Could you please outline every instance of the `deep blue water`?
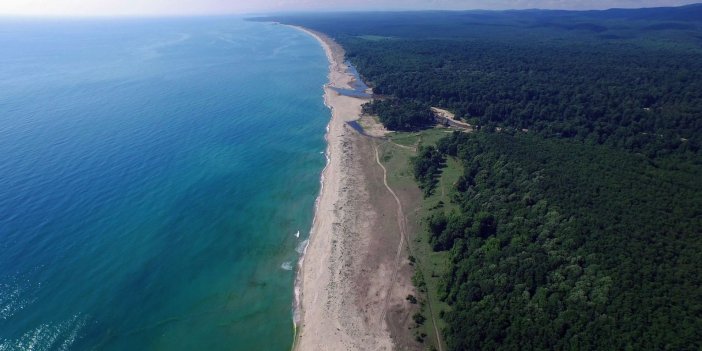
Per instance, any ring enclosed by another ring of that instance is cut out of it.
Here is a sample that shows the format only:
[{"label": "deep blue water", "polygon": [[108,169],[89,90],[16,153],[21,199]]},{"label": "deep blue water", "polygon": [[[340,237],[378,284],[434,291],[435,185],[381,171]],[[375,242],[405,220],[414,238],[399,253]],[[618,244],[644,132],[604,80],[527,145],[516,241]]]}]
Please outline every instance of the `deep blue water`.
[{"label": "deep blue water", "polygon": [[324,159],[324,131],[330,115],[321,100],[328,67],[324,53],[315,40],[289,27],[244,21],[236,18],[65,20],[0,18],[0,284],[0,350],[28,349],[173,350],[288,350],[293,339],[292,308],[295,252],[309,232]]}]

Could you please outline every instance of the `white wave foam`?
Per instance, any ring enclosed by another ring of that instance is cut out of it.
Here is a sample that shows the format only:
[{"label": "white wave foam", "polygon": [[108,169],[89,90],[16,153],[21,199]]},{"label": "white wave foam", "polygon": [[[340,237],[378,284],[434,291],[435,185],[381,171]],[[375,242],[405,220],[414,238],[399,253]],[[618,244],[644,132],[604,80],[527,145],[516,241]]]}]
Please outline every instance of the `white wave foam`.
[{"label": "white wave foam", "polygon": [[299,230],[294,234],[296,238],[299,238],[300,234],[300,231]]},{"label": "white wave foam", "polygon": [[33,329],[26,332],[17,340],[12,340],[0,339],[0,351],[21,350],[49,350],[53,349],[66,350],[76,341],[79,336],[80,331],[85,327],[87,318],[79,315],[75,315],[70,319],[62,322],[54,323],[44,323]]},{"label": "white wave foam", "polygon": [[19,287],[13,287],[3,284],[0,288],[0,319],[7,319],[13,315],[17,311],[23,308],[23,304],[21,299],[19,298],[21,291]]},{"label": "white wave foam", "polygon": [[306,251],[309,240],[308,241],[307,239],[302,241],[297,245],[296,250],[300,255],[304,255],[304,254]]},{"label": "white wave foam", "polygon": [[0,283],[0,320],[6,320],[36,300],[36,296],[32,292],[36,290],[32,288],[31,283],[24,282],[17,278],[12,278],[7,282]]},{"label": "white wave foam", "polygon": [[293,269],[293,265],[292,262],[288,261],[285,262],[281,264],[281,268],[287,271],[291,271]]},{"label": "white wave foam", "polygon": [[67,335],[60,347],[59,350],[63,351],[67,351],[72,344],[76,341],[79,336],[79,332],[84,328],[87,322],[87,317],[83,317],[78,319],[77,323],[75,323],[73,328]]}]

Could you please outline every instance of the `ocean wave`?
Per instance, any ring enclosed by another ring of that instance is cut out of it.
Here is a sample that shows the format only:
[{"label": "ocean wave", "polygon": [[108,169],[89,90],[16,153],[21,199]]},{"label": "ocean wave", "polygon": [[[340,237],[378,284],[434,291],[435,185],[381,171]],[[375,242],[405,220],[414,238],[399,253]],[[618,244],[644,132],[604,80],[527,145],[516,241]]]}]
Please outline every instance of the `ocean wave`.
[{"label": "ocean wave", "polygon": [[142,59],[148,60],[156,58],[161,55],[161,50],[170,46],[177,45],[191,38],[191,34],[181,33],[175,38],[167,39],[158,41],[138,48],[136,51]]},{"label": "ocean wave", "polygon": [[0,283],[0,320],[7,320],[18,312],[23,309],[36,300],[36,296],[32,293],[36,290],[29,283],[23,282],[20,279],[12,278],[7,282]]},{"label": "ocean wave", "polygon": [[291,271],[293,268],[293,263],[291,261],[287,261],[281,264],[281,268],[287,271]]},{"label": "ocean wave", "polygon": [[24,333],[19,339],[13,340],[0,339],[0,351],[39,350],[49,350],[53,349],[66,350],[78,339],[80,331],[85,327],[87,319],[85,316],[75,315],[70,319],[62,322],[54,323],[44,323],[35,328]]},{"label": "ocean wave", "polygon": [[305,251],[306,251],[309,240],[307,239],[302,241],[297,245],[296,250],[297,253],[298,251],[298,254],[304,255]]},{"label": "ocean wave", "polygon": [[266,59],[271,59],[276,57],[282,52],[286,49],[290,48],[292,45],[293,47],[293,43],[289,42],[286,42],[286,43],[274,49],[271,55],[267,56]]},{"label": "ocean wave", "polygon": [[299,230],[294,234],[296,238],[299,238],[300,234],[300,231]]}]

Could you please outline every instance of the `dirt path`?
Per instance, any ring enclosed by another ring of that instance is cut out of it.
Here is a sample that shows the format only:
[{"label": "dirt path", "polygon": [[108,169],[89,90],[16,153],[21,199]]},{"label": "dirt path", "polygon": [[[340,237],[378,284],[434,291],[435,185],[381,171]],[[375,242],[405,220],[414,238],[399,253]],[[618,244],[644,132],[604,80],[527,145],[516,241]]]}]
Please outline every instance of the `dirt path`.
[{"label": "dirt path", "polygon": [[[397,215],[400,234],[400,241],[398,245],[395,261],[395,265],[387,291],[381,314],[380,321],[382,322],[385,318],[388,307],[388,301],[395,283],[397,273],[399,269],[402,248],[406,240],[406,229],[405,217],[400,199],[389,185],[387,181],[387,170],[380,161],[379,156],[378,146],[374,140],[373,145],[376,162],[383,170],[383,179],[384,185],[394,198],[397,205]],[[438,342],[437,345],[439,351],[443,351],[441,336],[437,326],[435,316],[431,305],[431,301],[427,300],[427,305],[429,309],[429,313],[432,319],[432,325]],[[407,244],[407,249],[411,256],[411,248]],[[399,146],[398,144],[392,143]]]},{"label": "dirt path", "polygon": [[413,147],[402,145],[392,141],[387,141],[397,147],[413,151],[413,152],[417,152],[416,147]]},{"label": "dirt path", "polygon": [[396,279],[397,272],[399,268],[402,248],[405,241],[405,218],[400,199],[393,190],[387,183],[387,171],[380,161],[379,156],[378,147],[374,140],[373,142],[373,146],[375,153],[376,163],[383,169],[383,179],[384,185],[394,198],[397,205],[397,218],[400,235],[400,241],[397,248],[395,260],[395,266],[393,270],[392,277],[390,281],[381,313],[380,319],[382,322],[385,318],[388,306],[388,302]]}]

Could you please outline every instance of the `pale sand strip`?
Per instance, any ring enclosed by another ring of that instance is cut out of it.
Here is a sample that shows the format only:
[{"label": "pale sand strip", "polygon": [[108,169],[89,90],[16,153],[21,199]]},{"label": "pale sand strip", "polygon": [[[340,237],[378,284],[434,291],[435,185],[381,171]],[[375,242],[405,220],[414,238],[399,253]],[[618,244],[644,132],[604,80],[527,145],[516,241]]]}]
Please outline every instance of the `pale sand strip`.
[{"label": "pale sand strip", "polygon": [[357,160],[360,152],[351,129],[345,122],[360,119],[361,106],[366,100],[340,95],[329,87],[349,88],[353,78],[346,70],[343,49],[327,36],[304,28],[296,27],[316,38],[323,47],[330,62],[329,82],[325,87],[325,102],[333,114],[326,134],[328,163],[323,172],[322,189],[318,201],[308,247],[298,273],[299,302],[301,306],[295,345],[295,350],[393,350],[393,342],[383,318],[378,318],[379,311],[370,317],[371,312],[359,305],[358,295],[366,295],[366,291],[360,292],[354,281],[363,265],[363,260],[372,236],[372,231],[367,222],[368,216],[367,191],[363,183],[363,172]]}]

